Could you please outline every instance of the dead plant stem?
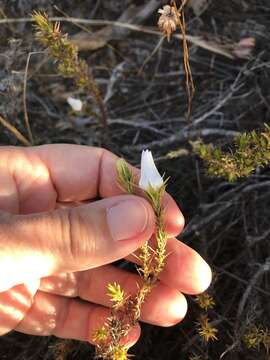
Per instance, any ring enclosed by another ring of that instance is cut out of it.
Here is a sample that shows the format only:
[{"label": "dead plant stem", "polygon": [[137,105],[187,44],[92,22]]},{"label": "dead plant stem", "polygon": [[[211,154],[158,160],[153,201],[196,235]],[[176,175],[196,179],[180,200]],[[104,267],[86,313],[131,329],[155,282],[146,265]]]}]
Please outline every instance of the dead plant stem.
[{"label": "dead plant stem", "polygon": [[18,130],[11,124],[0,115],[0,123],[6,128],[22,143],[27,146],[31,146],[31,143],[23,136],[19,130]]},{"label": "dead plant stem", "polygon": [[28,54],[26,63],[24,75],[23,92],[23,100],[24,118],[26,127],[31,145],[34,145],[34,142],[30,124],[29,119],[27,108],[27,82],[28,72],[30,60],[32,55],[38,54],[42,53],[40,51],[38,52],[31,52]]},{"label": "dead plant stem", "polygon": [[[57,21],[68,22],[76,24],[84,24],[92,26],[104,26],[108,25],[125,28],[129,30],[137,32],[142,32],[151,35],[162,37],[161,32],[150,27],[138,25],[116,21],[97,19],[85,19],[69,17],[70,18],[62,17],[52,17],[48,19],[52,21]],[[206,50],[223,56],[230,59],[234,59],[234,55],[228,50],[215,42],[211,41],[206,41],[199,37],[190,35],[186,35],[186,40],[191,43]],[[8,18],[6,19],[0,19],[0,24],[22,23],[29,22],[33,22],[32,18]],[[178,39],[183,39],[182,34],[172,34],[172,37]]]}]

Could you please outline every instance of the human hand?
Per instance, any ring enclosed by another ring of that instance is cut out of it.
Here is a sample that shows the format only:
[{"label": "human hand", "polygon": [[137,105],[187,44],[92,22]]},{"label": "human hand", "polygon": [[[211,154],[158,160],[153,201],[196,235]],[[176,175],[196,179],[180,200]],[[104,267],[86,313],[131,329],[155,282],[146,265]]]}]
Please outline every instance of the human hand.
[{"label": "human hand", "polygon": [[[74,145],[47,145],[30,148],[0,147],[0,329],[0,336],[14,329],[21,332],[36,335],[54,335],[59,337],[90,341],[93,331],[102,325],[110,313],[111,304],[106,289],[108,283],[117,282],[128,293],[135,293],[140,277],[110,264],[117,259],[126,258],[132,262],[136,259],[129,255],[151,238],[154,231],[155,218],[151,207],[146,200],[136,196],[124,195],[117,185],[116,162],[118,158],[107,150]],[[187,310],[187,305],[183,293],[196,294],[205,290],[211,282],[211,270],[201,257],[193,250],[174,238],[183,229],[184,221],[183,216],[172,198],[167,193],[164,199],[166,230],[170,237],[167,247],[169,254],[165,268],[158,283],[143,306],[141,320],[150,323],[162,326],[170,326],[182,320]],[[140,330],[137,326],[130,334],[127,340],[130,344],[136,342],[140,334]]]}]

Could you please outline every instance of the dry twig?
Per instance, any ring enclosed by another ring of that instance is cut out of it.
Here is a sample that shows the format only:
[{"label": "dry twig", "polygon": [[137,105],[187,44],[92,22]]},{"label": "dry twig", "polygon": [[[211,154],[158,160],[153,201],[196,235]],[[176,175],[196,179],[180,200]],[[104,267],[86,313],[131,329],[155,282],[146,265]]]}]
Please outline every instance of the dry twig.
[{"label": "dry twig", "polygon": [[31,143],[23,136],[19,130],[18,130],[11,124],[0,115],[0,123],[12,133],[21,143],[27,146],[31,146]]}]

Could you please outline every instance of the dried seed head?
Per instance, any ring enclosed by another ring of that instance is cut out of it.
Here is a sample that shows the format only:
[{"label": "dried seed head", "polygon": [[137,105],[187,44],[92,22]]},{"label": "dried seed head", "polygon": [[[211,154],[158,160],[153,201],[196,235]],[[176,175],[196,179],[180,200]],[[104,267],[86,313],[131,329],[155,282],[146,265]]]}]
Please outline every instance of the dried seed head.
[{"label": "dried seed head", "polygon": [[159,17],[158,25],[160,29],[167,37],[168,41],[170,40],[171,36],[172,33],[175,32],[180,20],[179,19],[180,15],[176,8],[172,6],[168,5],[166,5],[162,7],[164,8],[158,10],[158,13],[161,14],[160,19]]}]

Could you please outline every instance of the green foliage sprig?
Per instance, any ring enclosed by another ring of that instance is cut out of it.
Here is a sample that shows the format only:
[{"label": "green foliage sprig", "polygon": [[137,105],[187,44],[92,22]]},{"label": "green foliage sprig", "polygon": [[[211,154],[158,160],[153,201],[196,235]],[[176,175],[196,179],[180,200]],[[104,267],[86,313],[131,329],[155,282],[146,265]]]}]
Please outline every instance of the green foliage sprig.
[{"label": "green foliage sprig", "polygon": [[270,127],[265,124],[265,129],[260,133],[253,131],[249,133],[244,133],[235,138],[235,151],[228,153],[224,152],[218,147],[213,147],[213,145],[200,144],[199,149],[199,156],[207,163],[209,175],[213,175],[219,177],[226,177],[231,183],[241,177],[247,177],[258,167],[266,166],[270,160]]},{"label": "green foliage sprig", "polygon": [[[128,347],[121,345],[121,341],[138,322],[141,314],[141,308],[145,300],[155,285],[161,272],[164,268],[167,256],[166,249],[167,236],[164,225],[163,216],[162,201],[166,186],[166,181],[159,188],[155,188],[150,185],[144,192],[144,194],[152,206],[156,216],[156,249],[152,249],[147,242],[141,247],[139,255],[134,255],[140,264],[138,268],[138,272],[141,278],[141,285],[138,284],[138,292],[134,295],[126,294],[118,283],[108,284],[107,288],[110,299],[113,303],[111,314],[105,325],[95,331],[93,338],[96,344],[96,359],[121,360],[125,360],[129,358]],[[137,186],[135,183],[135,177],[125,161],[121,159],[117,162],[118,182],[120,187],[130,194],[135,194]]]},{"label": "green foliage sprig", "polygon": [[261,347],[261,346],[265,348],[265,349],[268,355],[270,351],[270,331],[268,328],[264,328],[261,326],[252,326],[246,333],[244,336],[243,340],[248,349],[257,349]]},{"label": "green foliage sprig", "polygon": [[196,297],[196,301],[198,305],[203,311],[200,315],[197,321],[196,325],[198,333],[202,339],[206,342],[218,340],[217,336],[218,332],[218,328],[217,330],[211,323],[208,312],[209,310],[214,308],[215,306],[215,301],[211,295],[210,295],[206,292],[204,292]]},{"label": "green foliage sprig", "polygon": [[76,87],[89,93],[95,100],[100,112],[100,119],[104,127],[107,126],[107,117],[105,108],[99,88],[86,61],[79,58],[78,53],[78,49],[68,38],[67,34],[63,34],[60,29],[60,23],[58,22],[52,24],[49,20],[47,14],[43,14],[35,11],[32,16],[35,23],[36,33],[38,40],[47,48],[50,55],[58,63],[58,73],[64,77],[74,79]]},{"label": "green foliage sprig", "polygon": [[210,295],[206,292],[203,293],[196,296],[196,301],[201,309],[205,311],[207,311],[215,307],[215,302],[212,296]]}]

